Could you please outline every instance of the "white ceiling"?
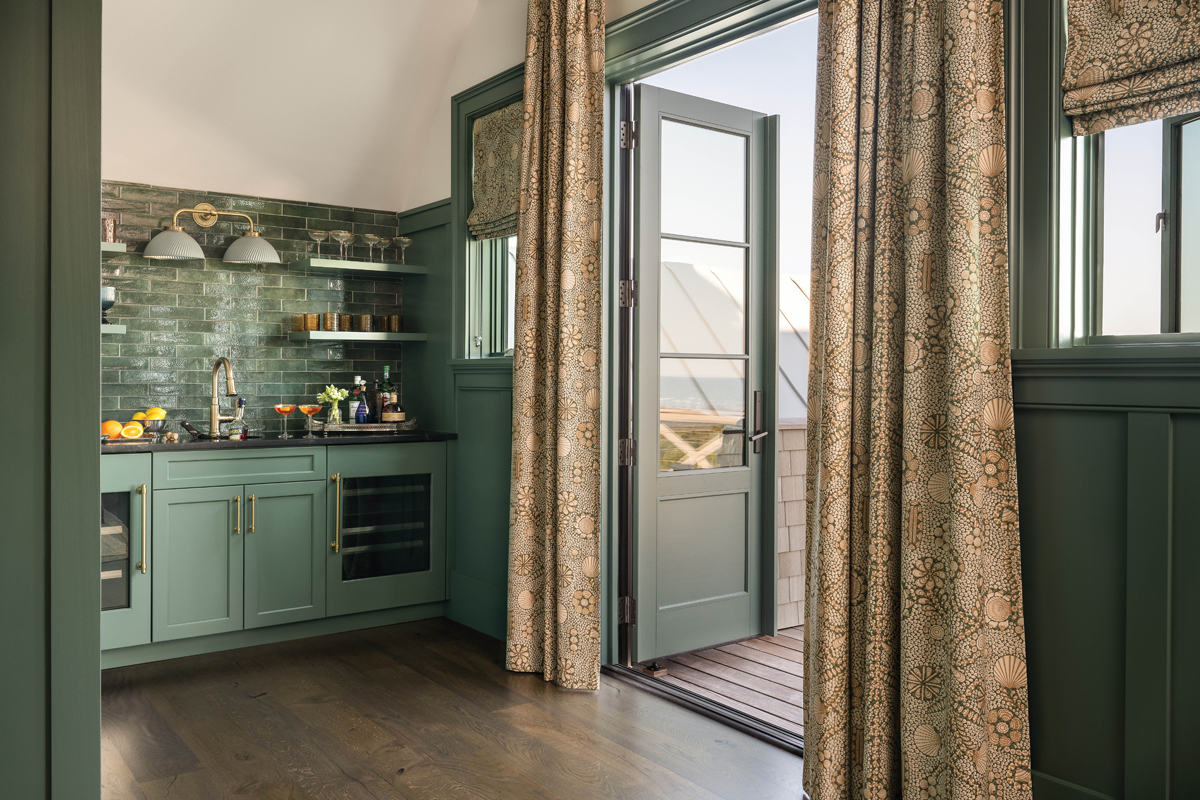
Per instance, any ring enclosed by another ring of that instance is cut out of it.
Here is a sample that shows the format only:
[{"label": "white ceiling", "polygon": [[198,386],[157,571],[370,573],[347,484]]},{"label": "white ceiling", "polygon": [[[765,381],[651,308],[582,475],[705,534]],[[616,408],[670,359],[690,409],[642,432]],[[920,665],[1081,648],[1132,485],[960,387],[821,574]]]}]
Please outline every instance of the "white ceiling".
[{"label": "white ceiling", "polygon": [[[404,210],[449,196],[450,96],[522,61],[527,0],[207,0],[201,4],[155,0],[104,0],[102,174],[106,179],[388,210]],[[610,20],[647,4],[649,0],[609,0]]]}]

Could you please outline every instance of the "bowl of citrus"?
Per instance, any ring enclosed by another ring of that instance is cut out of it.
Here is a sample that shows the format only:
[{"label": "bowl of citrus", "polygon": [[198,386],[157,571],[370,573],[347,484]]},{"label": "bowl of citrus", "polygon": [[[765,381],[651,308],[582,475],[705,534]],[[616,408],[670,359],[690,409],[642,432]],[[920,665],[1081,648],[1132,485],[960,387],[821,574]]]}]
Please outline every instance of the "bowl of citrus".
[{"label": "bowl of citrus", "polygon": [[135,413],[129,423],[123,423],[116,420],[108,420],[103,422],[101,426],[101,438],[112,442],[124,439],[138,439],[161,432],[166,424],[166,410],[158,407]]}]

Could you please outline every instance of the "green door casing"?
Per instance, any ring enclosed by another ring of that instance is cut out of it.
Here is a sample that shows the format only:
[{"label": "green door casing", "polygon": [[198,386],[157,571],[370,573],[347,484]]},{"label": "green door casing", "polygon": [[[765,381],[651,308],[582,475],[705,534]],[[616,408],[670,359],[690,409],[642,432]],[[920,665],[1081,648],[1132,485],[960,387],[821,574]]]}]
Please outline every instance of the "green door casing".
[{"label": "green door casing", "polygon": [[[151,470],[151,454],[112,454],[101,458],[101,520],[100,541],[102,600],[101,625],[101,649],[146,645],[151,641],[151,595],[152,576],[149,566],[149,553],[151,542],[150,517],[152,513]],[[116,584],[115,591],[110,591],[109,584]]]},{"label": "green door casing", "polygon": [[248,629],[325,617],[325,481],[302,482],[247,485],[244,490],[247,504],[243,541],[245,562],[244,627]]},{"label": "green door casing", "polygon": [[152,633],[155,642],[243,629],[243,539],[245,507],[242,485],[227,487],[161,490],[154,492],[152,564],[153,584]]},{"label": "green door casing", "polygon": [[774,481],[773,447],[762,447],[762,432],[774,433],[774,351],[774,296],[775,264],[767,256],[767,213],[775,208],[767,196],[767,172],[776,162],[768,152],[768,130],[778,118],[641,84],[634,88],[637,129],[634,190],[637,303],[635,310],[635,427],[638,442],[635,525],[635,592],[637,604],[633,657],[637,662],[774,631],[774,572],[766,573],[764,554],[774,555],[774,517],[762,514],[763,481]]}]

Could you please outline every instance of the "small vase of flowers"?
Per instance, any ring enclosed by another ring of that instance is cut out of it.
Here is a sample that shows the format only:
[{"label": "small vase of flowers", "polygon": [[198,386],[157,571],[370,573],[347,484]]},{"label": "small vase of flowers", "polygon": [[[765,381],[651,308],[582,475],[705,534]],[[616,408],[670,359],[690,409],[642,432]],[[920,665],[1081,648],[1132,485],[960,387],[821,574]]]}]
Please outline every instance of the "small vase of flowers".
[{"label": "small vase of flowers", "polygon": [[330,408],[327,423],[330,424],[341,424],[341,419],[340,402],[348,397],[348,391],[328,385],[322,393],[317,398],[319,402],[330,404]]}]

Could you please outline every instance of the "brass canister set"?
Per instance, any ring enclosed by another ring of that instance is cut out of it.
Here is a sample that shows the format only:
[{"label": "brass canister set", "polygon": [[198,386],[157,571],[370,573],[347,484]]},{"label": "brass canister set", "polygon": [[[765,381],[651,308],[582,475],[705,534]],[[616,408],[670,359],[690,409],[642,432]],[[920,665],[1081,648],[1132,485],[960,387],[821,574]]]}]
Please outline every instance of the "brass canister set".
[{"label": "brass canister set", "polygon": [[337,312],[326,312],[322,314],[314,313],[296,314],[293,318],[293,330],[302,331],[389,332],[397,333],[401,332],[401,315],[342,314]]}]

